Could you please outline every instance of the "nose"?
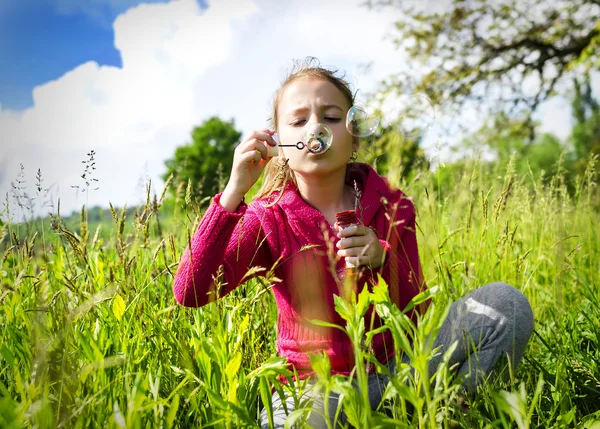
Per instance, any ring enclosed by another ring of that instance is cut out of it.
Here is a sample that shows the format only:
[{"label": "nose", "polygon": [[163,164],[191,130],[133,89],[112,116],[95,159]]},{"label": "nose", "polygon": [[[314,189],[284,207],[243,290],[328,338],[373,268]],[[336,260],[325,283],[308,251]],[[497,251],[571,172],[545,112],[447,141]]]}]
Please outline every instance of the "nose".
[{"label": "nose", "polygon": [[307,125],[317,124],[321,122],[321,119],[317,113],[311,113],[311,114],[307,121]]}]

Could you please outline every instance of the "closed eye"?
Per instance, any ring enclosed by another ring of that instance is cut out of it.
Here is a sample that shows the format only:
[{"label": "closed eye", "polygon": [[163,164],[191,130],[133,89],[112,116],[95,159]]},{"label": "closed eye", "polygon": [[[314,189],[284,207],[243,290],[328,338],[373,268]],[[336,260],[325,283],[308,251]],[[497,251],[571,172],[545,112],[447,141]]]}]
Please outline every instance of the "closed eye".
[{"label": "closed eye", "polygon": [[[341,118],[333,117],[325,117],[324,119],[327,121],[335,123],[341,121]],[[289,125],[296,126],[301,126],[305,124],[306,122],[306,120],[298,120],[293,122]]]}]

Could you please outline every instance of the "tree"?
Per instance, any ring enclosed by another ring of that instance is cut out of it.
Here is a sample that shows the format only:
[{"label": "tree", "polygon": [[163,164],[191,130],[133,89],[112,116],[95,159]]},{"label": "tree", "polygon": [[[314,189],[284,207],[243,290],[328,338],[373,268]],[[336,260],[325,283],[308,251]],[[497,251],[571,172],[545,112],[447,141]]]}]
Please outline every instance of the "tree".
[{"label": "tree", "polygon": [[574,94],[572,104],[573,115],[575,120],[571,135],[571,140],[575,157],[575,168],[579,173],[583,173],[587,166],[591,155],[600,155],[600,107],[598,101],[593,96],[591,88],[589,75],[585,75],[581,83],[578,79],[574,79]]},{"label": "tree", "polygon": [[163,177],[164,181],[173,173],[173,181],[176,186],[170,189],[177,189],[179,183],[190,189],[190,196],[197,198],[217,192],[223,188],[227,180],[232,167],[233,155],[234,150],[241,137],[241,132],[236,131],[233,118],[230,122],[225,122],[217,117],[211,117],[199,126],[194,128],[192,132],[192,142],[178,147],[173,158],[166,161],[167,171]]},{"label": "tree", "polygon": [[370,0],[366,2],[370,7],[394,5],[402,9],[402,17],[396,24],[397,33],[394,42],[406,51],[409,59],[420,62],[423,68],[421,73],[415,73],[414,62],[409,69],[391,76],[384,82],[382,90],[403,93],[425,93],[437,105],[443,102],[450,108],[459,109],[466,103],[474,103],[480,110],[484,105],[493,113],[503,110],[509,113],[526,114],[526,122],[533,136],[534,127],[530,117],[541,102],[553,95],[563,82],[567,82],[583,70],[598,70],[600,66],[600,0],[562,0],[551,2],[544,0],[453,0],[448,13],[419,12],[401,0]]},{"label": "tree", "polygon": [[365,161],[374,166],[380,174],[387,176],[391,183],[398,185],[401,178],[407,179],[411,177],[419,171],[425,169],[429,169],[429,163],[421,146],[421,137],[417,136],[412,138],[407,138],[399,126],[395,124],[391,124],[381,129],[375,136],[370,137],[370,143],[365,145],[364,154]]}]

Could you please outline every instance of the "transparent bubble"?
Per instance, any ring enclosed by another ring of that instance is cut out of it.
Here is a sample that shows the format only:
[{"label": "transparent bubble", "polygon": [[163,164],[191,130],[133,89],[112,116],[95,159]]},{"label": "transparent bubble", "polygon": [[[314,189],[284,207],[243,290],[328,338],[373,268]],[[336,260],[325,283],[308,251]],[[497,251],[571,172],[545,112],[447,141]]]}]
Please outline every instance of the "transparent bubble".
[{"label": "transparent bubble", "polygon": [[358,137],[367,137],[375,133],[378,129],[381,121],[381,117],[378,111],[364,105],[353,105],[348,111],[346,118],[346,128],[351,135]]},{"label": "transparent bubble", "polygon": [[331,147],[333,139],[333,135],[330,129],[326,125],[320,124],[313,124],[308,126],[305,131],[303,141],[309,152],[316,154],[324,153],[326,151]]},{"label": "transparent bubble", "polygon": [[435,109],[431,100],[424,95],[416,94],[412,95],[405,95],[386,99],[382,104],[382,110],[384,113],[384,126],[397,124],[406,137],[416,137],[424,133],[430,129],[435,121]]}]

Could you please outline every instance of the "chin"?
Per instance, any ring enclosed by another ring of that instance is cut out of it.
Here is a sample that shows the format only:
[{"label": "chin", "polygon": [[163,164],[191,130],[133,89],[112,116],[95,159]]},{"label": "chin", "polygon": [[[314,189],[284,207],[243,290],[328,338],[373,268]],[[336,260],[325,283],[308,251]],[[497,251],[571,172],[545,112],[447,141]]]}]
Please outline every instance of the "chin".
[{"label": "chin", "polygon": [[315,157],[304,162],[302,164],[299,168],[294,170],[297,174],[318,175],[328,175],[337,171],[344,170],[345,172],[346,164],[333,165],[330,161],[326,161],[322,158],[315,156]]}]

